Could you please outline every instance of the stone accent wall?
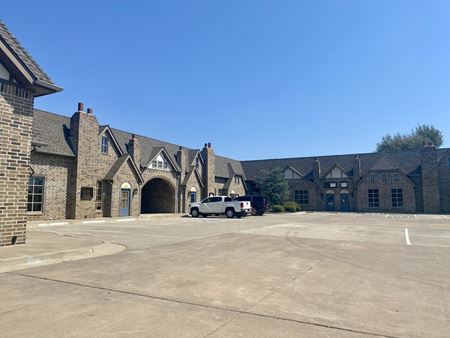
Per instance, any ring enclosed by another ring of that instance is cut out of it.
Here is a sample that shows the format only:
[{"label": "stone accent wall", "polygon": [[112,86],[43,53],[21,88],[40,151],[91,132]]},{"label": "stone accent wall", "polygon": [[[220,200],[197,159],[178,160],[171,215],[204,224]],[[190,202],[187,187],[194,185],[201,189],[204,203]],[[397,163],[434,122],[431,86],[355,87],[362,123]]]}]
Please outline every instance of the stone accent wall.
[{"label": "stone accent wall", "polygon": [[[376,172],[370,173],[363,178],[357,188],[356,194],[358,202],[358,211],[371,212],[411,213],[416,213],[416,208],[415,191],[414,186],[410,180],[398,171],[378,171]],[[392,208],[391,191],[392,188],[399,188],[403,189],[403,208]],[[368,189],[379,189],[379,198],[380,208],[369,208],[368,197]],[[371,182],[370,174],[374,174],[374,182]],[[395,181],[395,175],[398,175],[398,181]]]},{"label": "stone accent wall", "polygon": [[7,245],[25,243],[26,235],[26,226],[27,218],[26,214],[27,200],[27,189],[29,176],[30,172],[29,167],[29,160],[31,148],[33,96],[30,92],[11,84],[2,83],[0,85],[0,245]]},{"label": "stone accent wall", "polygon": [[70,199],[68,194],[70,182],[70,175],[74,165],[74,158],[32,152],[31,157],[31,168],[35,176],[41,176],[45,177],[44,188],[44,201],[42,213],[28,213],[28,220],[33,221],[39,220],[60,219],[68,218],[74,211],[74,205]]}]

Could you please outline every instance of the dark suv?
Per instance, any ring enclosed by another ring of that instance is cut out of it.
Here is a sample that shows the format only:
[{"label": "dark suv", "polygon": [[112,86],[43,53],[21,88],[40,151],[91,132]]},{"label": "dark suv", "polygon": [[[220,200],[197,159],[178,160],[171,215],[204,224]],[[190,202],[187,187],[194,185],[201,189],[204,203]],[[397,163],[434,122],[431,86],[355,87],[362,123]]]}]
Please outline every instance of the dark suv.
[{"label": "dark suv", "polygon": [[267,200],[263,196],[255,195],[243,195],[245,196],[240,196],[235,198],[235,200],[242,201],[249,201],[251,202],[252,212],[253,215],[258,215],[260,216],[264,214],[266,210],[267,206]]}]

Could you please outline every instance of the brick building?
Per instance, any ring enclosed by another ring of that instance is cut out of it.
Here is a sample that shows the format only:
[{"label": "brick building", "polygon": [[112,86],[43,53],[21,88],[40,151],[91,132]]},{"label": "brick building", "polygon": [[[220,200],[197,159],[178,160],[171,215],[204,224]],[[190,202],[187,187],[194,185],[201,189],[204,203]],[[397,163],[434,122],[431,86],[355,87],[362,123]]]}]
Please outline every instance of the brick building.
[{"label": "brick building", "polygon": [[30,172],[29,160],[30,156],[30,144],[32,136],[32,121],[34,98],[62,90],[55,85],[1,22],[0,23],[0,246],[25,242],[26,233],[27,207],[27,189]]},{"label": "brick building", "polygon": [[29,220],[45,220],[52,219],[138,216],[142,213],[162,213],[185,212],[190,202],[197,201],[210,195],[238,195],[257,192],[254,181],[265,170],[281,168],[290,188],[291,199],[299,203],[306,210],[396,212],[421,213],[450,213],[450,149],[436,149],[433,145],[424,146],[422,150],[379,154],[375,153],[250,161],[239,161],[216,155],[210,142],[201,149],[193,149],[112,128],[99,123],[92,109],[85,110],[82,103],[70,117],[34,109],[34,98],[62,90],[56,86],[5,27],[0,24],[0,245],[24,243],[27,216]]},{"label": "brick building", "polygon": [[[210,143],[205,144],[203,149],[193,149],[118,130],[98,123],[92,109],[84,110],[84,106],[80,103],[77,110],[70,118],[64,116],[34,109],[32,149],[30,164],[32,173],[29,187],[39,185],[39,192],[43,197],[38,204],[29,205],[28,210],[29,219],[36,220],[44,219],[136,216],[142,213],[164,213],[185,212],[190,202],[197,201],[211,194],[242,195],[246,190],[245,176],[240,162],[216,155]],[[34,196],[29,196],[29,200],[34,200]]]},{"label": "brick building", "polygon": [[389,212],[422,213],[450,213],[450,149],[437,149],[432,145],[426,145],[421,150],[386,153],[374,153],[296,158],[249,161],[241,162],[247,180],[247,184],[250,190],[256,190],[254,182],[263,171],[275,168],[280,168],[284,170],[284,174],[289,186],[291,199],[300,204],[303,210],[336,211]]}]

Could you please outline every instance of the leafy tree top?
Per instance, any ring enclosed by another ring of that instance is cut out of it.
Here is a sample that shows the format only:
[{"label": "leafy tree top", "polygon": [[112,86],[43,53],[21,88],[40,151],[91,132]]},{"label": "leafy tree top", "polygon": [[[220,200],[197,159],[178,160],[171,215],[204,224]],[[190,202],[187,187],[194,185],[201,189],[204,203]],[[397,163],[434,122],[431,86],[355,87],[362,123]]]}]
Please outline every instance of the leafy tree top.
[{"label": "leafy tree top", "polygon": [[423,125],[419,125],[409,133],[403,134],[398,133],[393,135],[389,134],[384,135],[381,141],[377,145],[376,152],[384,152],[408,150],[414,150],[422,148],[424,144],[431,142],[435,146],[438,148],[442,146],[443,142],[443,133],[438,129],[431,125]]}]

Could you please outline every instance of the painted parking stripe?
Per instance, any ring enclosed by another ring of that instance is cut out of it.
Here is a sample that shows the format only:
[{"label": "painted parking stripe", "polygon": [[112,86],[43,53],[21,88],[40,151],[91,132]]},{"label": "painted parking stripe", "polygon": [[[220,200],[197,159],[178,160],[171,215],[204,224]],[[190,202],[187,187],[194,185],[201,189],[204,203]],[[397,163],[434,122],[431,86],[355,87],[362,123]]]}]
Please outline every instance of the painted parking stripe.
[{"label": "painted parking stripe", "polygon": [[406,243],[407,245],[411,245],[410,239],[409,236],[409,232],[407,228],[405,228],[405,235]]},{"label": "painted parking stripe", "polygon": [[103,220],[94,220],[92,221],[82,221],[83,224],[98,223],[104,223],[107,221]]},{"label": "painted parking stripe", "polygon": [[117,222],[123,222],[134,221],[137,219],[133,218],[131,219],[117,219]]},{"label": "painted parking stripe", "polygon": [[449,217],[445,215],[442,215],[443,218],[449,219]]},{"label": "painted parking stripe", "polygon": [[54,223],[43,223],[37,225],[40,227],[49,226],[53,226],[66,225],[70,223],[66,222],[56,222]]}]

